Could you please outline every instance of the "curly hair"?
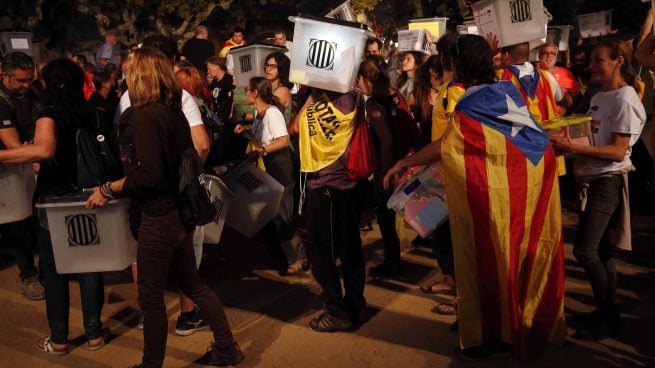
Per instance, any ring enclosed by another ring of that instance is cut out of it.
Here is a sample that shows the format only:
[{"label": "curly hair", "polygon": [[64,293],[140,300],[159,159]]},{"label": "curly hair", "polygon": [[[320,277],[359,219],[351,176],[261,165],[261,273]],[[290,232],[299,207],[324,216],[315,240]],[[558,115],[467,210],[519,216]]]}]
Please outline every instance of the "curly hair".
[{"label": "curly hair", "polygon": [[290,66],[290,60],[284,53],[280,52],[274,52],[266,56],[265,63],[268,63],[269,59],[274,59],[277,64],[278,75],[279,83],[284,86],[290,89],[294,86],[289,80]]}]

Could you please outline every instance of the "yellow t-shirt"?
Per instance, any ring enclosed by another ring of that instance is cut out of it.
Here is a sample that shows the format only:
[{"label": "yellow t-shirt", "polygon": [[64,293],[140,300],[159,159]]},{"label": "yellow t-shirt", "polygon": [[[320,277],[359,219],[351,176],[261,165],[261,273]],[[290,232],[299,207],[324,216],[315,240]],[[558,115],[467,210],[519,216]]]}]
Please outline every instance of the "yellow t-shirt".
[{"label": "yellow t-shirt", "polygon": [[456,83],[451,83],[451,79],[441,85],[439,88],[432,114],[432,127],[431,140],[434,141],[441,139],[445,131],[448,124],[448,118],[454,111],[457,102],[465,92],[465,89],[463,85]]}]

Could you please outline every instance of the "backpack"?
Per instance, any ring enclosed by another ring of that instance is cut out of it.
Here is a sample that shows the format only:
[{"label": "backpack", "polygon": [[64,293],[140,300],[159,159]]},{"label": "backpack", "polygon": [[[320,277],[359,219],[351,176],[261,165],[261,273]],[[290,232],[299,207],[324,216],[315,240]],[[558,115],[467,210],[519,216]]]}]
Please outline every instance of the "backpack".
[{"label": "backpack", "polygon": [[353,181],[358,181],[369,177],[374,171],[376,166],[375,159],[375,150],[369,125],[365,118],[364,107],[360,104],[355,123],[355,128],[349,146],[350,150],[346,167],[348,172],[349,179]]},{"label": "backpack", "polygon": [[416,122],[408,110],[404,108],[402,104],[398,104],[396,97],[393,95],[388,98],[377,96],[371,96],[366,103],[374,103],[380,106],[385,119],[389,122],[389,128],[394,139],[394,146],[387,149],[392,149],[396,159],[400,159],[406,157],[408,153],[416,152],[423,148],[425,142]]},{"label": "backpack", "polygon": [[216,209],[211,201],[207,190],[201,160],[196,151],[193,147],[186,147],[182,153],[180,164],[178,171],[178,186],[177,190],[179,199],[178,208],[182,222],[188,226],[196,225],[201,226],[213,221],[216,214]]},{"label": "backpack", "polygon": [[78,128],[76,135],[77,157],[77,163],[76,186],[79,188],[91,188],[102,184],[108,181],[120,179],[123,175],[123,168],[118,155],[114,148],[111,137],[106,134],[101,122],[100,112],[96,109],[93,114],[93,122],[88,126]]}]

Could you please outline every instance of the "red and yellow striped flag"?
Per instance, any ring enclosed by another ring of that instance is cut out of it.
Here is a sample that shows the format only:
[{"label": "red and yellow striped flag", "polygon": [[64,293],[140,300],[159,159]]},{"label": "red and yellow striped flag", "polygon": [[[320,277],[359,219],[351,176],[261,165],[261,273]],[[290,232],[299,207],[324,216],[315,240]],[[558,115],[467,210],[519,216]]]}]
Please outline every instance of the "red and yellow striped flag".
[{"label": "red and yellow striped flag", "polygon": [[543,130],[530,114],[517,89],[509,82],[500,82],[492,85],[471,88],[459,101],[456,108],[456,117],[442,140],[442,155],[454,251],[457,292],[459,297],[458,318],[461,344],[464,348],[505,341],[513,344],[516,352],[520,354],[524,337],[528,334],[538,335],[556,343],[562,343],[566,332],[563,309],[564,291],[564,272],[561,215],[555,156]]}]

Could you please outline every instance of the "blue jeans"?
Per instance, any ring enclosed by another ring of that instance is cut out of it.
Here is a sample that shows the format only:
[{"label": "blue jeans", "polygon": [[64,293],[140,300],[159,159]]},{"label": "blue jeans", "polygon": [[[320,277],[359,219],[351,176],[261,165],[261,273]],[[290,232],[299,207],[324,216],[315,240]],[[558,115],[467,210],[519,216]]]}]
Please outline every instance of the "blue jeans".
[{"label": "blue jeans", "polygon": [[615,264],[612,255],[612,246],[608,238],[608,227],[613,216],[620,204],[622,193],[622,178],[619,174],[611,177],[602,177],[591,182],[587,191],[587,204],[585,210],[580,215],[576,240],[574,244],[573,253],[576,259],[585,270],[590,281],[597,306],[602,309],[609,304],[617,304],[617,276]]},{"label": "blue jeans", "polygon": [[[37,240],[39,245],[40,257],[44,278],[46,308],[51,340],[59,345],[68,343],[70,298],[69,291],[69,277],[73,275],[63,274],[58,274],[56,270],[52,244],[50,234],[47,230],[39,228],[37,232]],[[104,302],[104,285],[101,273],[83,273],[74,275],[80,285],[82,310],[83,314],[83,323],[86,337],[90,340],[100,337],[102,333],[101,313]]]}]

